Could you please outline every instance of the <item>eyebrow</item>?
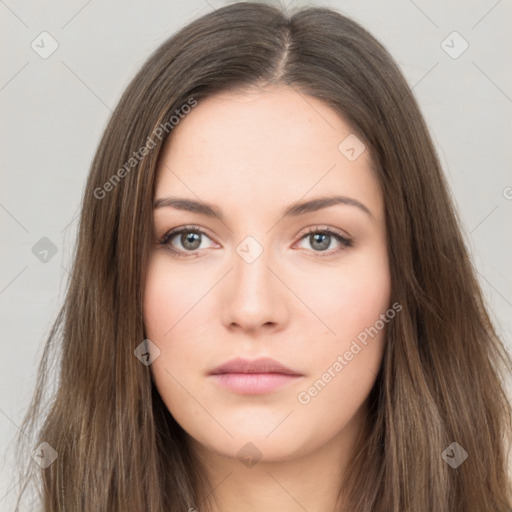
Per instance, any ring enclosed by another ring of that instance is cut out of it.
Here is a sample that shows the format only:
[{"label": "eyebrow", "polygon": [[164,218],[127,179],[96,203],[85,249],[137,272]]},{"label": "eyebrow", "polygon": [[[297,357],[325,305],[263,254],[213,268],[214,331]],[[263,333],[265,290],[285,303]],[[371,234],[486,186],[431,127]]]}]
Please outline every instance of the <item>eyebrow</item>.
[{"label": "eyebrow", "polygon": [[[310,200],[294,203],[288,206],[282,213],[282,217],[296,217],[336,205],[341,204],[353,206],[364,212],[373,219],[374,217],[370,210],[362,203],[355,199],[344,196],[326,196]],[[155,200],[153,207],[155,209],[166,207],[171,207],[180,210],[187,211],[218,219],[223,222],[224,218],[222,211],[217,207],[211,204],[184,198],[172,197],[166,197]]]}]

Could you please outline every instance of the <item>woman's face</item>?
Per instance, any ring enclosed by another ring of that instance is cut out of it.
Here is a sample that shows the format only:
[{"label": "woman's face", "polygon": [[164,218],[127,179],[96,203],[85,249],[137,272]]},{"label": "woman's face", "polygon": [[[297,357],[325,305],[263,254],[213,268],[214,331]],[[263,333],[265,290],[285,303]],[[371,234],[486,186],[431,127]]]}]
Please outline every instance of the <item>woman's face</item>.
[{"label": "woman's face", "polygon": [[[383,196],[370,168],[370,155],[348,125],[323,102],[285,87],[237,93],[225,93],[203,100],[175,127],[161,157],[155,191],[154,229],[159,241],[153,247],[145,288],[144,309],[146,336],[161,351],[150,367],[158,390],[170,412],[195,443],[219,454],[244,460],[277,460],[305,455],[328,445],[339,446],[358,430],[365,413],[365,401],[375,381],[382,357],[385,327],[389,320],[390,277],[386,245]],[[293,375],[280,373],[271,365],[250,367],[258,358],[271,358],[291,370]],[[225,368],[223,374],[211,375],[216,368],[238,357],[247,360],[250,368]],[[171,230],[184,231],[165,237]]]}]

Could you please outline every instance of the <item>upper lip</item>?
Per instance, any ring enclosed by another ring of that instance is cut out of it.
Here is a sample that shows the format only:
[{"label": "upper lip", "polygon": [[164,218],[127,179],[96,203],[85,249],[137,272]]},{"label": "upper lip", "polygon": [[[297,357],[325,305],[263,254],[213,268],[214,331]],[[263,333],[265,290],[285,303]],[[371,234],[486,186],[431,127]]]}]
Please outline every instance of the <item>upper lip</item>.
[{"label": "upper lip", "polygon": [[212,374],[235,373],[276,373],[292,375],[303,375],[298,372],[287,367],[272,358],[263,357],[252,360],[241,358],[232,359],[213,369],[210,373]]}]

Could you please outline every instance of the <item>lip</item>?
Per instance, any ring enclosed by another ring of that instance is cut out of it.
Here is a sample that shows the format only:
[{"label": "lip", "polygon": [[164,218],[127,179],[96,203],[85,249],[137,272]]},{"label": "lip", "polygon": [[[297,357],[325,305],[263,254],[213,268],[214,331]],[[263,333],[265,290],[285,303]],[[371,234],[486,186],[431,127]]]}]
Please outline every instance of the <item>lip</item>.
[{"label": "lip", "polygon": [[242,394],[261,394],[268,393],[303,377],[301,373],[287,367],[275,360],[270,358],[260,358],[253,360],[249,360],[241,358],[235,358],[217,367],[210,372],[210,376],[215,380],[217,384],[234,392]]},{"label": "lip", "polygon": [[252,360],[241,358],[236,358],[228,361],[215,368],[210,373],[214,375],[218,374],[233,373],[244,373],[248,374],[259,373],[272,373],[288,375],[301,376],[301,373],[291,369],[271,358],[266,357],[263,357]]}]

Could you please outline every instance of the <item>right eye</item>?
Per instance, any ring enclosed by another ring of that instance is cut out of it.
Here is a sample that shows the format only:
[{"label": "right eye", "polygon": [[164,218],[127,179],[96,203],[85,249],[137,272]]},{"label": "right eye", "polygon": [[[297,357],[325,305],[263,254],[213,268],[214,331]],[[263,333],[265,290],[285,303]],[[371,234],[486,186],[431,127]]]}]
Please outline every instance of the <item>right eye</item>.
[{"label": "right eye", "polygon": [[[173,256],[180,257],[198,256],[197,252],[201,247],[203,241],[203,237],[210,239],[207,234],[196,226],[189,226],[187,227],[176,228],[166,233],[161,239],[160,244],[166,247]],[[176,247],[175,238],[180,247]]]}]

